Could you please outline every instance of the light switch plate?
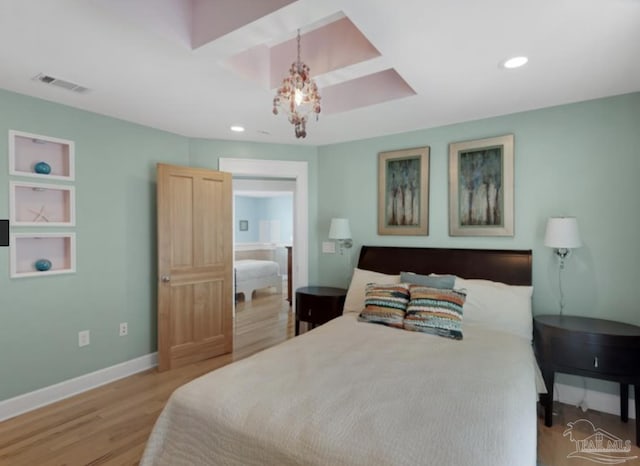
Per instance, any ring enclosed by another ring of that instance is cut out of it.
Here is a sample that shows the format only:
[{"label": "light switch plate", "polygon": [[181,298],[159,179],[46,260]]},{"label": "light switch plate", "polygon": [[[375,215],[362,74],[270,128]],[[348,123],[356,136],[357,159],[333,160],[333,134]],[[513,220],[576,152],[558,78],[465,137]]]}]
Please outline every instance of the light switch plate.
[{"label": "light switch plate", "polygon": [[78,346],[81,347],[86,346],[90,344],[90,331],[88,330],[83,330],[78,333]]},{"label": "light switch plate", "polygon": [[335,242],[331,241],[324,241],[326,242],[322,242],[322,252],[325,253],[330,254],[334,254],[336,253],[336,249]]}]

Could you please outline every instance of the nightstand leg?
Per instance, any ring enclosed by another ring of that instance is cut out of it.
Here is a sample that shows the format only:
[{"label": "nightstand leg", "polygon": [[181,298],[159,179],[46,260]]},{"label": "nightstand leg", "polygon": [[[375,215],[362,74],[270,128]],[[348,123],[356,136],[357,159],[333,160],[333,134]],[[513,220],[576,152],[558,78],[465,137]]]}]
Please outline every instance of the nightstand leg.
[{"label": "nightstand leg", "polygon": [[300,323],[299,319],[296,316],[295,323],[295,336],[297,336],[299,335]]},{"label": "nightstand leg", "polygon": [[547,394],[541,396],[542,403],[544,407],[545,426],[550,427],[552,426],[553,418],[553,407],[554,385],[554,371],[547,371],[543,370],[543,377],[547,390]]},{"label": "nightstand leg", "polygon": [[640,381],[636,381],[634,385],[635,407],[636,429],[636,445],[640,448]]},{"label": "nightstand leg", "polygon": [[620,408],[621,418],[622,422],[628,422],[628,407],[629,389],[629,385],[626,383],[620,383]]}]

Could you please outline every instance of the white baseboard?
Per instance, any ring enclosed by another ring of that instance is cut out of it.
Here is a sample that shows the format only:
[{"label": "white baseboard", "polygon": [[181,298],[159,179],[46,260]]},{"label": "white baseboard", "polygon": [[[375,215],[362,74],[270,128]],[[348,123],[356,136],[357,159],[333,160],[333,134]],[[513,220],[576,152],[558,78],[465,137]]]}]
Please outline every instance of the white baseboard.
[{"label": "white baseboard", "polygon": [[157,366],[157,353],[152,353],[128,361],[71,379],[18,396],[0,402],[0,422],[8,419],[80,393]]},{"label": "white baseboard", "polygon": [[[576,406],[584,399],[586,403],[587,408],[594,410],[620,416],[620,395],[591,390],[586,390],[582,388],[556,383],[556,390],[555,395],[557,400],[563,403]],[[628,414],[630,419],[635,419],[635,400],[629,399]]]}]

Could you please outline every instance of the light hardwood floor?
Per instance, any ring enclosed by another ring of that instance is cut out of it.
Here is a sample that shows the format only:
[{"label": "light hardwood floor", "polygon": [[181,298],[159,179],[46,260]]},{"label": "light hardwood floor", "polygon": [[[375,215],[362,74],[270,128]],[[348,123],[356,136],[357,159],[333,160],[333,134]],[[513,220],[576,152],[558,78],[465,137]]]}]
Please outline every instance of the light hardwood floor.
[{"label": "light hardwood floor", "polygon": [[[554,406],[553,426],[549,428],[544,426],[542,410],[539,406],[538,429],[538,461],[541,466],[594,466],[602,463],[587,459],[573,457],[568,459],[568,455],[576,451],[576,445],[569,436],[562,436],[569,424],[582,419],[590,421],[596,428],[600,428],[623,440],[629,440],[631,444],[631,452],[619,455],[626,457],[637,457],[621,464],[629,466],[640,466],[640,448],[635,445],[635,421],[630,419],[627,423],[621,422],[619,417],[613,415],[590,410],[585,413],[579,408],[569,405],[556,402]],[[578,423],[580,428],[573,438],[585,438],[594,433],[584,429],[586,423]]]},{"label": "light hardwood floor", "polygon": [[141,457],[145,444],[155,421],[170,395],[176,388],[197,377],[232,362],[279,343],[293,336],[293,317],[289,311],[289,304],[282,296],[258,291],[250,304],[240,301],[237,305],[233,353],[165,372],[159,373],[154,369],[146,371],[0,423],[0,466],[105,465],[136,465]]},{"label": "light hardwood floor", "polygon": [[[212,370],[293,337],[293,317],[290,313],[288,304],[282,297],[258,292],[251,304],[238,302],[233,353],[160,374],[154,369],[118,381],[9,420],[0,424],[0,466],[97,465],[136,465],[141,457],[147,438],[156,419],[170,395],[176,388],[193,379]],[[538,421],[538,455],[540,463],[545,466],[577,466],[598,464],[586,460],[568,459],[567,455],[574,450],[572,441],[562,435],[568,422],[584,418],[589,420],[599,427],[623,439],[635,439],[633,423],[622,424],[617,417],[592,411],[586,413],[567,405],[558,405],[553,428],[545,428],[540,417]],[[640,455],[640,449],[634,446],[630,455]],[[632,461],[625,464],[640,464]]]}]

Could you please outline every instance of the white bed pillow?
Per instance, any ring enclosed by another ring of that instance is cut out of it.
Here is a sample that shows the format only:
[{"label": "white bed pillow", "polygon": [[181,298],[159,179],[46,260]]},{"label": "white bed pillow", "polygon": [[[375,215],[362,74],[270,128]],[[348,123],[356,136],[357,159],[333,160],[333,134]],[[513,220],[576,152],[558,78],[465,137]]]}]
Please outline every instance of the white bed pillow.
[{"label": "white bed pillow", "polygon": [[466,290],[466,299],[463,309],[464,320],[465,324],[471,323],[521,336],[528,340],[532,340],[532,308],[531,301],[533,286],[515,286],[487,280],[471,279],[463,279],[456,276],[455,289]]},{"label": "white bed pillow", "polygon": [[344,306],[343,313],[354,312],[360,313],[364,307],[366,287],[368,283],[385,284],[396,284],[400,283],[400,275],[391,275],[355,268],[347,293]]}]

